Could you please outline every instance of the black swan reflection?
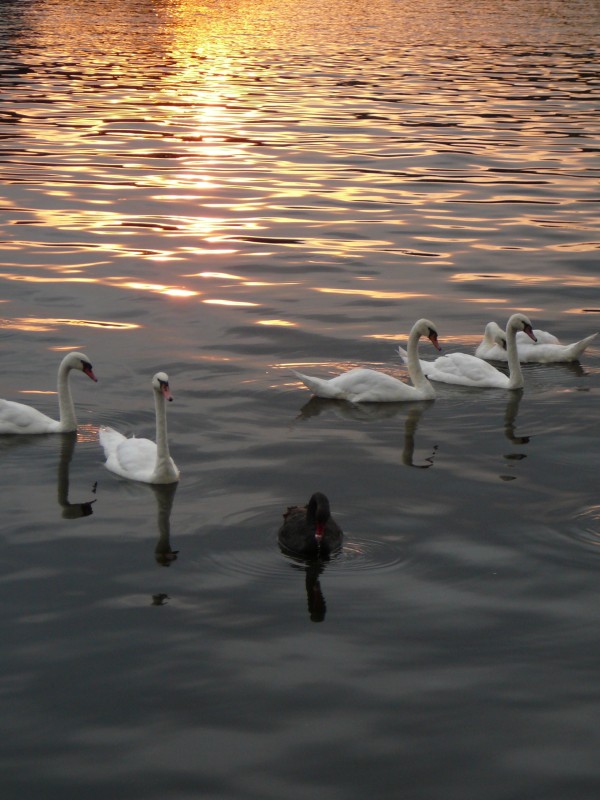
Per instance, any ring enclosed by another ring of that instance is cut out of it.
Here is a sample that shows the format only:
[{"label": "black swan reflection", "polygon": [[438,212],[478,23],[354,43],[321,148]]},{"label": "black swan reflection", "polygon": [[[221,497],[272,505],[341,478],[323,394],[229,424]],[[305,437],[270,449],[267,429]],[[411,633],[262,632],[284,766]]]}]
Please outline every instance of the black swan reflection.
[{"label": "black swan reflection", "polygon": [[342,545],[343,534],[341,529],[331,515],[329,500],[322,492],[316,492],[311,497],[308,504],[304,507],[298,506],[289,507],[284,514],[284,520],[278,532],[278,541],[281,548],[286,552],[308,558],[328,557],[332,553],[340,549]]},{"label": "black swan reflection", "polygon": [[304,572],[307,606],[309,617],[312,622],[323,622],[325,618],[327,610],[327,606],[320,582],[320,577],[323,573],[328,563],[328,558],[303,559],[298,557],[292,556],[288,552],[283,551],[286,556],[292,562],[291,566],[295,571]]}]

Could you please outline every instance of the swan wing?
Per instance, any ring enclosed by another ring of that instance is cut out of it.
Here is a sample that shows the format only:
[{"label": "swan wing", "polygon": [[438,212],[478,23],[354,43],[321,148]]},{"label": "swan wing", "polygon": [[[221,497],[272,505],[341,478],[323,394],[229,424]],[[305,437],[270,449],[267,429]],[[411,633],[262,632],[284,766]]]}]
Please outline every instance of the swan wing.
[{"label": "swan wing", "polygon": [[329,380],[323,380],[295,373],[315,395],[322,397],[346,400],[352,402],[398,402],[410,399],[420,399],[421,393],[413,387],[385,373],[363,368],[356,368]]},{"label": "swan wing", "polygon": [[156,444],[150,440],[143,438],[127,438],[120,433],[110,428],[105,428],[100,431],[100,441],[106,456],[106,467],[114,473],[126,478],[149,482],[154,472],[156,464]]},{"label": "swan wing", "polygon": [[51,418],[34,408],[18,402],[4,400],[0,400],[0,434],[33,434],[54,433],[60,431],[60,422]]},{"label": "swan wing", "polygon": [[522,345],[518,346],[519,359],[524,362],[533,363],[551,363],[570,362],[579,360],[582,354],[597,336],[599,334],[592,334],[584,339],[568,345],[545,343]]},{"label": "swan wing", "polygon": [[154,471],[156,463],[156,444],[149,439],[132,437],[127,439],[120,443],[116,449],[114,454],[120,473],[129,477],[139,480],[143,480],[146,475],[150,474]]},{"label": "swan wing", "polygon": [[441,357],[430,363],[428,371],[425,373],[430,379],[456,385],[479,387],[492,387],[505,388],[508,383],[509,378],[491,365],[475,356],[462,353],[453,353]]},{"label": "swan wing", "polygon": [[[538,329],[534,329],[533,332],[539,344],[560,344],[559,339],[551,333]],[[529,336],[523,331],[517,331],[516,337],[517,345],[525,342],[528,346],[533,344],[533,343]]]}]

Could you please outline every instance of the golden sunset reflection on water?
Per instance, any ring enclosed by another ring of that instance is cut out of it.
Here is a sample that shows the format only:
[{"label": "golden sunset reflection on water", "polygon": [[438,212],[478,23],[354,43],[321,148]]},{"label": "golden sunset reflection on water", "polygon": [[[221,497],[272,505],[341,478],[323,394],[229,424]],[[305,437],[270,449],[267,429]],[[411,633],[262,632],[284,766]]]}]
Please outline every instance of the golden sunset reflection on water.
[{"label": "golden sunset reflection on water", "polygon": [[[150,39],[140,36],[136,26],[101,29],[80,3],[52,4],[56,18],[33,16],[30,35],[54,57],[52,70],[32,56],[31,69],[37,79],[18,99],[28,111],[18,123],[29,144],[7,169],[19,196],[7,198],[5,211],[20,240],[7,236],[5,249],[19,257],[3,267],[0,280],[86,293],[102,288],[163,297],[165,302],[189,300],[234,312],[268,305],[270,324],[250,319],[252,326],[318,328],[323,306],[316,295],[332,296],[325,309],[342,325],[382,301],[407,303],[408,315],[439,318],[448,302],[468,316],[521,305],[543,310],[545,305],[511,296],[519,286],[598,289],[598,280],[571,263],[596,251],[594,207],[580,204],[582,176],[591,175],[587,150],[570,148],[567,138],[545,139],[544,106],[522,112],[501,61],[496,67],[478,45],[456,59],[451,43],[434,48],[434,61],[422,61],[422,50],[400,48],[390,29],[371,60],[361,59],[346,76],[343,66],[361,36],[368,36],[372,11],[365,2],[353,2],[350,29],[347,8],[334,1],[321,11],[342,38],[334,43],[315,24],[308,8],[293,6],[293,31],[285,22],[291,4],[247,1],[224,8],[176,0],[155,5]],[[530,66],[535,91],[555,66],[546,53]],[[411,24],[415,16],[399,3],[386,4],[386,12]],[[114,4],[115,19],[129,19],[127,8]],[[572,123],[581,131],[587,105]],[[477,282],[496,284],[473,296]],[[298,52],[290,44],[311,32]],[[570,123],[555,109],[551,122]],[[360,280],[371,283],[368,291],[351,286]],[[550,265],[530,264],[542,253]],[[297,304],[292,324],[286,304]],[[120,54],[129,48],[132,54],[125,64]],[[35,254],[43,247],[47,263]]]},{"label": "golden sunset reflection on water", "polygon": [[[141,327],[139,324],[131,323],[108,321],[43,318],[25,317],[27,318],[7,319],[0,319],[0,328],[5,329],[42,332],[65,326],[120,331],[133,330]],[[70,347],[55,347],[54,350],[69,349],[73,349]]]},{"label": "golden sunset reflection on water", "polygon": [[[424,363],[457,352],[474,354],[491,320],[504,327],[514,311],[527,313],[535,327],[574,343],[600,329],[598,206],[600,5],[595,0],[7,0],[0,4],[0,138],[0,350],[4,397],[58,418],[72,393],[77,434],[14,436],[0,411],[4,604],[2,624],[5,738],[1,800],[35,797],[230,798],[308,796],[326,800],[418,793],[422,798],[548,795],[578,800],[597,782],[598,628],[600,335],[576,363],[524,363],[522,391],[435,382],[435,398],[400,356],[418,319],[427,318],[437,330],[441,353],[423,336],[417,348]],[[294,559],[278,547],[282,513],[324,491],[344,532],[343,547],[329,558]],[[358,402],[314,397],[293,371],[330,379],[358,366],[417,388]],[[182,474],[175,485],[146,484],[147,472],[114,472],[117,462],[166,460],[165,443]],[[111,426],[130,442],[108,456],[98,434]],[[154,386],[157,372],[166,372],[174,401],[164,405]],[[97,383],[82,371],[70,351],[90,358]],[[490,369],[518,372],[512,359]]]},{"label": "golden sunset reflection on water", "polygon": [[326,294],[353,295],[365,297],[378,300],[385,300],[389,299],[402,300],[419,297],[423,298],[431,296],[424,293],[398,292],[390,292],[362,289],[348,289],[325,287],[312,287],[314,291]]},{"label": "golden sunset reflection on water", "polygon": [[255,324],[272,327],[296,327],[297,323],[289,321],[283,320],[271,319],[273,320],[258,320]]}]

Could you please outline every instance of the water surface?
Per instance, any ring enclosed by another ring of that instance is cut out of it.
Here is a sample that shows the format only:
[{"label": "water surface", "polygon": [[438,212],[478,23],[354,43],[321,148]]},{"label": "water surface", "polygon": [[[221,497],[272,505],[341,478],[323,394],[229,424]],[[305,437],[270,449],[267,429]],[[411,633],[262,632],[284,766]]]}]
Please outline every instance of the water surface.
[{"label": "water surface", "polygon": [[[434,319],[445,352],[474,350],[489,319],[503,323],[517,309],[568,343],[600,329],[598,262],[598,58],[600,11],[595,0],[452,0],[290,3],[285,0],[242,0],[238,2],[27,0],[2,3],[0,67],[1,319],[2,395],[56,413],[55,370],[65,351],[76,348],[89,355],[100,383],[72,376],[80,425],[77,437],[0,437],[2,513],[2,796],[208,798],[389,798],[592,798],[597,794],[600,522],[598,497],[600,346],[590,347],[579,365],[525,365],[526,390],[509,393],[440,386],[435,402],[361,407],[312,399],[290,371],[297,366],[324,377],[361,364],[407,379],[396,350],[418,317]],[[174,491],[127,483],[106,472],[97,438],[102,423],[139,436],[153,436],[152,374],[167,370],[175,400],[169,407],[170,448],[183,476]],[[325,491],[347,536],[342,554],[323,565],[306,565],[281,554],[275,538],[283,510],[318,490]],[[426,341],[421,356],[436,356]]]}]

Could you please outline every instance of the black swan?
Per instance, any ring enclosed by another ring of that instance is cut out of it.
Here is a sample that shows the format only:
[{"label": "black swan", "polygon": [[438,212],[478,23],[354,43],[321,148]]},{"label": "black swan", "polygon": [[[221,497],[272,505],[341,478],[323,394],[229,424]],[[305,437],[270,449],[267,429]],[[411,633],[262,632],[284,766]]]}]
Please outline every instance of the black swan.
[{"label": "black swan", "polygon": [[284,514],[284,520],[278,532],[278,540],[281,548],[289,552],[306,557],[327,557],[333,552],[341,548],[343,535],[342,530],[331,516],[329,500],[323,493],[316,492],[311,497],[307,506],[302,507],[296,506],[289,507]]}]

